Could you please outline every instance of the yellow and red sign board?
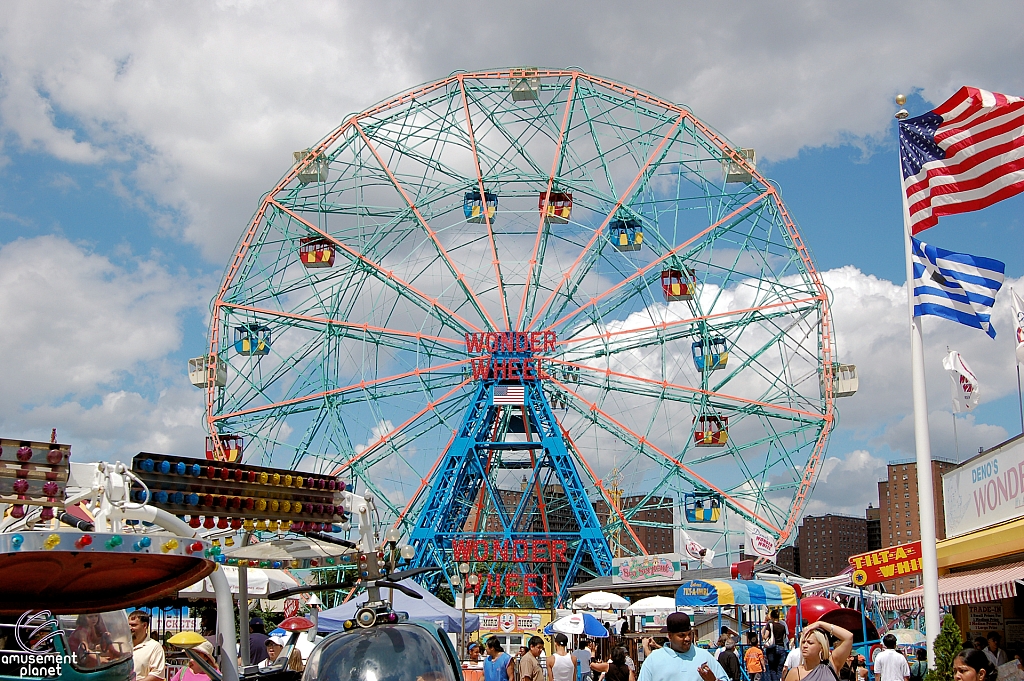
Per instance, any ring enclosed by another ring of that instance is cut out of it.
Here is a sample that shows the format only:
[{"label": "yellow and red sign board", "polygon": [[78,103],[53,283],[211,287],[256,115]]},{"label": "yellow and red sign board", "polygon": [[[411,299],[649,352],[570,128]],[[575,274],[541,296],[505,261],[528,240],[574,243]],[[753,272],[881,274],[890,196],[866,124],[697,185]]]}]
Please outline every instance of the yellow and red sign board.
[{"label": "yellow and red sign board", "polygon": [[922,572],[921,551],[921,541],[885,548],[849,557],[849,562],[854,568],[852,579],[854,586],[862,587],[909,575],[916,574]]}]

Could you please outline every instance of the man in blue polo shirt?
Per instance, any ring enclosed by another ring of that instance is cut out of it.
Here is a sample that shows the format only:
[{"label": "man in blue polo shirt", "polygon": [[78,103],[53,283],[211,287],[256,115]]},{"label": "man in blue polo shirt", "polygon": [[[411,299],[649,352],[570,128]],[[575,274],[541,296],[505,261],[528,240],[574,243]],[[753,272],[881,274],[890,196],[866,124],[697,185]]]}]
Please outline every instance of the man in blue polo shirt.
[{"label": "man in blue polo shirt", "polygon": [[653,651],[642,663],[638,681],[730,681],[725,671],[709,652],[693,645],[694,634],[689,617],[686,613],[677,612],[669,615],[663,632],[667,633],[669,641],[666,645]]}]

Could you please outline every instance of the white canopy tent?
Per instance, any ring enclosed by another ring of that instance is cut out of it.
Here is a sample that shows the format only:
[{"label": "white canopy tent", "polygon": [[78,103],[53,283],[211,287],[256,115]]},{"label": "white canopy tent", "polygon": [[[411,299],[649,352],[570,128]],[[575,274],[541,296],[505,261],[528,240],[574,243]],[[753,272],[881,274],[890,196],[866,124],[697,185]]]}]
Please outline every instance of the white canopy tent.
[{"label": "white canopy tent", "polygon": [[[247,568],[247,575],[248,593],[251,598],[265,597],[268,593],[299,586],[299,582],[285,571],[278,569]],[[209,577],[179,591],[178,596],[185,599],[214,599],[215,595]],[[239,594],[239,588],[238,567],[219,565],[217,569],[223,571],[231,590],[231,594]]]},{"label": "white canopy tent", "polygon": [[677,607],[673,598],[662,596],[655,596],[639,600],[628,607],[625,612],[629,615],[666,615],[677,611]]},{"label": "white canopy tent", "polygon": [[630,604],[628,600],[622,597],[612,593],[603,591],[594,591],[586,594],[574,600],[573,607],[577,609],[614,610],[622,610],[627,608]]}]

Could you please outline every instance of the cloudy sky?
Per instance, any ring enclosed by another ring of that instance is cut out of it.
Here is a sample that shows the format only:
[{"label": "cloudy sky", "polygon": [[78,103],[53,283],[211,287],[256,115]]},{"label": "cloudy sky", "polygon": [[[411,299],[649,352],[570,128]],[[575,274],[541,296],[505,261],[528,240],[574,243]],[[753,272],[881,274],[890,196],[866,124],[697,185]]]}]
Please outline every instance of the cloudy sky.
[{"label": "cloudy sky", "polygon": [[[762,172],[776,181],[834,296],[833,313],[841,361],[859,365],[862,390],[840,404],[841,418],[809,512],[859,512],[876,497],[871,484],[884,474],[885,461],[913,457],[903,257],[892,96],[906,91],[911,114],[923,113],[965,84],[1014,95],[1024,95],[1022,6],[1015,2],[718,2],[366,2],[33,2],[8,2],[0,19],[0,297],[0,432],[7,437],[45,439],[54,426],[80,459],[126,459],[139,450],[198,454],[202,450],[202,395],[184,376],[186,358],[204,353],[210,301],[238,238],[264,193],[290,168],[291,152],[318,141],[350,114],[387,96],[456,71],[515,65],[577,66],[682,103],[740,147],[756,147]],[[959,350],[982,380],[982,406],[956,423],[960,457],[997,443],[1021,431],[1008,296],[1002,295],[994,316],[998,339],[933,318],[925,322],[933,449],[938,456],[956,457],[948,384],[939,362],[947,346]],[[1024,289],[1023,196],[978,213],[944,220],[923,237],[939,246],[1004,259],[1009,283]]]}]

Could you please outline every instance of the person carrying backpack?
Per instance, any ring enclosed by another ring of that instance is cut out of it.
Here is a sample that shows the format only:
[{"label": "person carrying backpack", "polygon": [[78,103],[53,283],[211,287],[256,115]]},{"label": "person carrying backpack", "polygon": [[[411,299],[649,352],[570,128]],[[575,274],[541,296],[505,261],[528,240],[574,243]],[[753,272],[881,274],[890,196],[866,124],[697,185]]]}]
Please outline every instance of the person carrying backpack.
[{"label": "person carrying backpack", "polygon": [[910,667],[910,673],[909,677],[910,681],[922,681],[928,670],[927,661],[927,650],[924,648],[918,648],[916,651],[916,660]]}]

